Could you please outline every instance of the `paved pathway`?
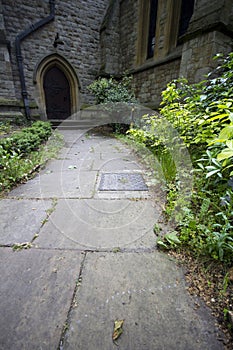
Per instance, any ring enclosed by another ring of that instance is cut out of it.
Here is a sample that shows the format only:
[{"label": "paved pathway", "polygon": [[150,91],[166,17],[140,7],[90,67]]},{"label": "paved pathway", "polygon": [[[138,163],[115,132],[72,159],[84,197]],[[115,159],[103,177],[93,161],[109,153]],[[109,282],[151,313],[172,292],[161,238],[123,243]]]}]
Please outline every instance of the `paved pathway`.
[{"label": "paved pathway", "polygon": [[[41,349],[102,350],[120,349],[125,350],[217,350],[224,348],[219,340],[214,320],[211,316],[210,311],[203,306],[197,308],[197,300],[187,293],[182,270],[168,256],[157,251],[153,227],[161,215],[162,199],[153,189],[149,175],[129,149],[117,140],[98,135],[87,135],[77,131],[63,131],[66,143],[57,160],[50,161],[38,176],[12,191],[7,198],[0,201],[0,261],[1,265],[0,284],[0,349],[5,350]],[[115,343],[111,340],[115,320],[124,320],[123,333]],[[30,242],[33,247],[12,252],[12,244]]]}]

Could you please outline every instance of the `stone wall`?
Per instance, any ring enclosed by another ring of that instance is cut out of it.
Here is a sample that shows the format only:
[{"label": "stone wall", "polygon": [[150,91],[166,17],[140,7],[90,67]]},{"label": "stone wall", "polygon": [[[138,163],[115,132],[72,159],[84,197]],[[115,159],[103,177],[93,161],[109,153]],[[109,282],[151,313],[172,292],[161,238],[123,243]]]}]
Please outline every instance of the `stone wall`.
[{"label": "stone wall", "polygon": [[139,19],[139,12],[138,1],[130,0],[121,0],[120,3],[120,58],[119,56],[120,62],[121,72],[127,72],[135,66],[137,50],[138,23]]},{"label": "stone wall", "polygon": [[180,58],[175,58],[177,59],[165,61],[157,64],[153,66],[134,73],[134,86],[136,95],[141,103],[146,106],[153,109],[157,109],[161,100],[161,93],[166,87],[167,83],[174,79],[178,77],[180,66]]},{"label": "stone wall", "polygon": [[110,0],[110,2],[105,16],[101,26],[100,33],[101,57],[101,63],[100,70],[99,74],[103,76],[111,76],[115,75],[115,76],[119,75],[120,69],[119,64],[120,64],[119,60],[120,56],[120,26],[119,28],[120,13],[119,0]]},{"label": "stone wall", "polygon": [[3,10],[2,1],[0,0],[0,79],[1,85],[0,98],[3,99],[15,99],[15,90],[14,86],[11,66],[10,57],[9,51],[10,49],[9,43],[6,38],[5,23],[3,14]]},{"label": "stone wall", "polygon": [[[22,43],[21,47],[27,88],[30,101],[36,100],[37,98],[33,81],[33,75],[38,64],[42,58],[52,53],[56,52],[65,58],[72,65],[78,76],[81,87],[81,104],[91,103],[93,99],[86,87],[95,79],[99,71],[100,61],[99,30],[104,17],[108,2],[108,0],[102,0],[97,2],[92,0],[55,0],[55,20],[28,36]],[[4,18],[7,37],[11,45],[11,58],[16,96],[19,100],[21,97],[21,89],[15,51],[15,39],[18,34],[33,24],[49,15],[49,0],[39,0],[35,1],[27,0],[2,0]],[[63,44],[54,48],[53,45],[57,32]]]},{"label": "stone wall", "polygon": [[232,39],[228,36],[218,31],[212,31],[210,32],[204,33],[193,38],[184,43],[182,54],[182,58],[181,62],[179,75],[185,77],[192,83],[198,82],[205,79],[206,74],[216,67],[219,62],[212,59],[218,53],[229,53],[232,49]]}]

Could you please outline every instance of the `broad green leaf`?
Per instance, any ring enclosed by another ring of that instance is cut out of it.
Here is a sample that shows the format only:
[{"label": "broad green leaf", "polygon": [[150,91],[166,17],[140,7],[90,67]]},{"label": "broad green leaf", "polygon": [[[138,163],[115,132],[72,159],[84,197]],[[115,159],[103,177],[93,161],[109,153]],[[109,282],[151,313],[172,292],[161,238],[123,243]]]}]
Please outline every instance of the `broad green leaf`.
[{"label": "broad green leaf", "polygon": [[225,113],[221,114],[219,114],[207,120],[210,122],[220,119],[222,119],[229,116],[229,114]]},{"label": "broad green leaf", "polygon": [[229,115],[229,118],[232,123],[233,121],[233,115],[232,111]]},{"label": "broad green leaf", "polygon": [[233,137],[233,125],[229,125],[222,129],[219,135],[219,139],[229,139]]},{"label": "broad green leaf", "polygon": [[229,159],[225,159],[222,164],[222,167],[224,167],[224,170],[229,168],[233,167],[233,164],[228,165],[229,163]]},{"label": "broad green leaf", "polygon": [[158,240],[157,241],[157,246],[158,244],[161,248],[168,249],[168,247],[166,243],[165,243],[160,239]]},{"label": "broad green leaf", "polygon": [[232,157],[233,157],[233,150],[229,149],[225,149],[217,155],[217,159],[220,161],[225,160],[223,159],[228,159]]},{"label": "broad green leaf", "polygon": [[225,109],[230,108],[226,105],[228,104],[219,104],[216,106],[220,109]]},{"label": "broad green leaf", "polygon": [[206,178],[208,178],[215,174],[219,172],[219,169],[216,169],[207,173]]},{"label": "broad green leaf", "polygon": [[226,141],[226,139],[213,139],[215,140],[210,140],[212,141],[208,143],[208,146],[210,146],[217,143],[225,143]]},{"label": "broad green leaf", "polygon": [[221,167],[221,164],[214,158],[212,158],[212,162],[218,167]]},{"label": "broad green leaf", "polygon": [[174,243],[176,244],[180,244],[181,242],[177,236],[177,233],[175,232],[169,232],[171,233],[167,233],[165,236],[165,237],[169,243],[174,244]]},{"label": "broad green leaf", "polygon": [[[198,165],[203,171],[204,169],[204,167],[202,163],[197,163],[197,167]],[[200,158],[200,160],[201,160],[201,159]]]},{"label": "broad green leaf", "polygon": [[232,150],[233,150],[233,140],[228,140],[226,143],[227,147]]},{"label": "broad green leaf", "polygon": [[[212,170],[216,170],[216,167],[214,166],[206,166],[206,170],[211,171]],[[217,170],[218,170],[218,169],[217,168]]]}]

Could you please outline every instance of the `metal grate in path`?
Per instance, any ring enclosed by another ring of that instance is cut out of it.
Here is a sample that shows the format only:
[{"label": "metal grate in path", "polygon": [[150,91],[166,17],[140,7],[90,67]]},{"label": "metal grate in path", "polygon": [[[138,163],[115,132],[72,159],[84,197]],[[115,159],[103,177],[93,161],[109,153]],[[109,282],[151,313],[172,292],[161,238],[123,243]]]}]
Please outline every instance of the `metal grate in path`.
[{"label": "metal grate in path", "polygon": [[99,187],[99,191],[148,191],[148,188],[144,181],[144,180],[141,174],[135,173],[102,173],[101,176]]}]

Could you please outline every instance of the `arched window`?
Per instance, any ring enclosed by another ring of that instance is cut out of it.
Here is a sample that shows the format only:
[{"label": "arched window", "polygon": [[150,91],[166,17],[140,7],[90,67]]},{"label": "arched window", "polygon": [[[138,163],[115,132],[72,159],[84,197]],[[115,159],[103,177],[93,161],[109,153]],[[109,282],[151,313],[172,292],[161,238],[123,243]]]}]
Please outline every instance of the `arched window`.
[{"label": "arched window", "polygon": [[177,49],[177,45],[182,43],[182,37],[187,31],[194,9],[195,0],[140,0],[139,3],[138,39],[137,44],[136,65],[139,66],[145,64],[152,64],[157,61],[165,59],[169,55]]},{"label": "arched window", "polygon": [[157,16],[158,4],[158,0],[150,0],[150,6],[149,25],[148,41],[147,48],[147,57],[148,59],[154,56],[154,52],[156,36],[156,26]]},{"label": "arched window", "polygon": [[181,6],[181,10],[180,17],[179,26],[178,37],[179,37],[185,34],[188,28],[189,24],[191,18],[193,13],[195,0],[182,0]]}]

